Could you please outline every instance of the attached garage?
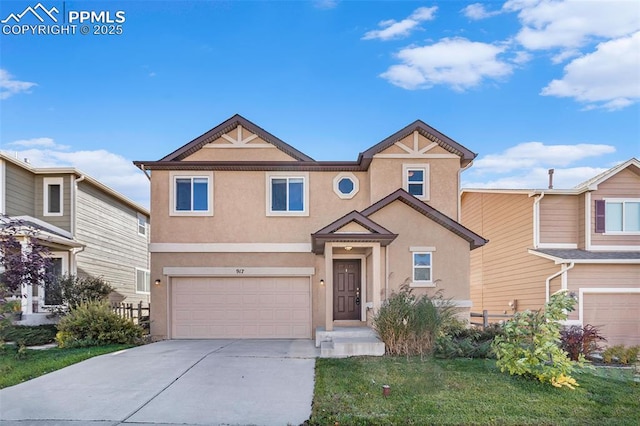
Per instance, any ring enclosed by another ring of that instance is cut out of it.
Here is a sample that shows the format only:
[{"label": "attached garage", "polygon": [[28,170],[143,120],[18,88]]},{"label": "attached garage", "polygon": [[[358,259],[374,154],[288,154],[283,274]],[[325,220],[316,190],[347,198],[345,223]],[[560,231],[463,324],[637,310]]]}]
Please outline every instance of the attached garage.
[{"label": "attached garage", "polygon": [[602,335],[607,338],[606,345],[611,346],[621,344],[628,345],[640,345],[640,293],[597,293],[585,292],[582,297],[582,322],[584,325],[589,324],[599,327]]},{"label": "attached garage", "polygon": [[310,281],[308,277],[205,277],[173,278],[171,288],[171,331],[173,339],[240,338],[311,338],[311,308]]}]

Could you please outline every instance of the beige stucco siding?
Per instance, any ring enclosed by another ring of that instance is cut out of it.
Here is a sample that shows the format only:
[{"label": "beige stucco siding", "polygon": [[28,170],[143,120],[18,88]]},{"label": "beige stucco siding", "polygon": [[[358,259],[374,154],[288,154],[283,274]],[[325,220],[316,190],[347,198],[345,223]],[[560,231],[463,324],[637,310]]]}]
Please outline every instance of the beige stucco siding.
[{"label": "beige stucco siding", "polygon": [[[351,199],[340,199],[333,191],[333,180],[337,174],[333,172],[305,172],[308,177],[309,193],[308,216],[267,216],[267,172],[243,172],[240,179],[237,172],[215,171],[213,177],[214,185],[213,205],[214,213],[213,217],[169,216],[169,194],[171,187],[169,172],[163,171],[155,171],[151,186],[152,202],[151,208],[154,225],[152,232],[152,242],[191,243],[228,243],[243,242],[266,243],[309,243],[311,234],[351,211],[363,209],[368,206],[368,187],[360,184],[360,191]],[[362,184],[366,179],[365,173],[355,173]],[[297,176],[302,174],[293,172],[290,176]]]},{"label": "beige stucco siding", "polygon": [[571,195],[546,195],[540,202],[540,244],[550,243],[555,244],[577,244],[578,240],[579,222],[576,220],[578,211],[578,197]]},{"label": "beige stucco siding", "polygon": [[456,219],[458,215],[458,208],[457,197],[451,195],[459,191],[458,172],[460,163],[459,159],[429,159],[405,158],[401,159],[389,158],[374,158],[369,168],[369,180],[376,183],[371,185],[371,203],[378,201],[399,188],[404,188],[403,165],[427,165],[429,169],[428,177],[429,199],[424,201],[447,216]]},{"label": "beige stucco siding", "polygon": [[1,212],[11,216],[20,216],[22,215],[35,216],[35,202],[36,196],[34,191],[35,183],[35,176],[30,172],[22,168],[16,166],[8,161],[3,161],[5,169],[4,183],[6,212]]},{"label": "beige stucco siding", "polygon": [[416,293],[426,293],[432,295],[439,290],[443,290],[445,297],[460,300],[469,300],[469,243],[426,217],[400,201],[396,201],[383,209],[371,215],[372,219],[399,236],[387,247],[389,260],[389,285],[390,291],[398,291],[403,283],[412,280],[413,268],[411,247],[423,247],[436,248],[432,255],[432,276],[436,284],[434,288],[415,288]]},{"label": "beige stucco siding", "polygon": [[76,238],[87,246],[77,256],[77,275],[88,275],[96,277],[103,277],[116,289],[112,297],[112,301],[131,303],[140,301],[149,302],[149,295],[136,293],[136,268],[149,270],[148,249],[148,236],[138,235],[138,212],[109,196],[88,183],[80,181],[77,193]]},{"label": "beige stucco siding", "polygon": [[603,234],[595,233],[595,200],[611,198],[628,199],[640,199],[640,176],[628,169],[621,171],[614,176],[599,185],[597,190],[593,194],[591,204],[591,224],[590,228],[591,236],[591,241],[593,246],[640,246],[640,235],[623,235],[608,233]]},{"label": "beige stucco siding", "polygon": [[488,244],[471,252],[471,263],[473,267],[471,274],[471,293],[475,311],[487,310],[491,313],[502,313],[506,310],[511,314],[510,301],[517,300],[518,310],[537,309],[545,303],[545,279],[561,268],[552,262],[529,254],[528,249],[532,248],[533,238],[533,198],[525,194],[512,194],[478,193],[469,192],[462,195],[462,224],[489,240]]}]

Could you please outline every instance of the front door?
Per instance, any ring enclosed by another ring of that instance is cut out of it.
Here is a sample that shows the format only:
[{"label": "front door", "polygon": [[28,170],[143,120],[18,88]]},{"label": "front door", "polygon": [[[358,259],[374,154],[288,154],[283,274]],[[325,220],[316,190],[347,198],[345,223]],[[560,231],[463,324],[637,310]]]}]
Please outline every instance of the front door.
[{"label": "front door", "polygon": [[360,260],[335,260],[333,266],[333,320],[361,320],[360,300],[361,278],[361,267]]}]

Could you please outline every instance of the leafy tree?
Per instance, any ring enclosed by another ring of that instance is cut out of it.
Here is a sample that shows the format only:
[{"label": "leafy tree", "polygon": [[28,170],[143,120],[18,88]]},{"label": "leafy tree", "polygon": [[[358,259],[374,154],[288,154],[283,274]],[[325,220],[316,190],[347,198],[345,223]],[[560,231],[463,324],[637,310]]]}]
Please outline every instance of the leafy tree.
[{"label": "leafy tree", "polygon": [[70,310],[85,302],[96,301],[106,301],[111,293],[114,289],[110,284],[101,277],[68,275],[65,275],[44,285],[46,294],[51,295],[52,299],[58,301],[58,305],[51,307],[51,311],[57,314],[65,314]]},{"label": "leafy tree", "polygon": [[[52,262],[49,256],[49,249],[37,237],[38,231],[32,227],[26,225],[23,221],[14,219],[3,214],[0,218],[0,264],[4,269],[0,281],[8,293],[17,294],[26,286],[32,286],[41,285],[52,277]],[[20,239],[27,239],[24,248]]]},{"label": "leafy tree", "polygon": [[496,364],[503,372],[507,371],[512,375],[535,378],[542,382],[549,383],[556,387],[567,387],[572,389],[578,384],[570,375],[577,364],[569,359],[567,352],[561,349],[560,342],[561,321],[566,320],[568,316],[567,312],[573,310],[576,300],[564,290],[553,294],[543,310],[518,312],[513,318],[505,323],[502,335],[496,336],[492,346],[497,358]]}]

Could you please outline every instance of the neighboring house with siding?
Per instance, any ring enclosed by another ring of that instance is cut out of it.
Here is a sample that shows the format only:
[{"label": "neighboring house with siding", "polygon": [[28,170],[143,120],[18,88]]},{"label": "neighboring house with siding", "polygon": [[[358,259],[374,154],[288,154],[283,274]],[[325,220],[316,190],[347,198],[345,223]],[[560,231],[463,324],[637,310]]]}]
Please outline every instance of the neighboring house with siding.
[{"label": "neighboring house with siding", "polygon": [[578,299],[576,310],[570,314],[568,324],[599,325],[609,344],[640,344],[640,162],[633,158],[571,189],[519,190],[477,189],[463,189],[461,197],[462,224],[488,238],[490,243],[471,253],[471,297],[476,311],[487,310],[491,313],[504,313],[541,308],[550,295],[561,289],[567,289],[575,294]]},{"label": "neighboring house with siding", "polygon": [[[111,301],[133,303],[141,301],[147,303],[150,297],[148,244],[149,238],[149,211],[75,168],[38,168],[0,151],[0,211],[11,218],[20,220],[25,226],[35,229],[41,242],[49,248],[54,270],[58,275],[71,274],[86,276],[102,277],[116,289],[111,295]],[[47,296],[43,287],[25,289],[27,297],[23,299],[23,317],[25,322],[36,323],[46,316],[48,306],[57,302]]]},{"label": "neighboring house with siding", "polygon": [[151,234],[151,271],[153,304],[151,332],[155,338],[313,338],[349,325],[365,328],[382,302],[405,282],[417,293],[433,294],[440,290],[457,305],[463,318],[469,317],[469,253],[487,241],[458,222],[460,172],[476,157],[474,153],[419,120],[362,152],[356,161],[316,161],[237,114],[158,161],[135,161],[136,165],[145,172],[151,171],[151,212],[154,224]]}]

